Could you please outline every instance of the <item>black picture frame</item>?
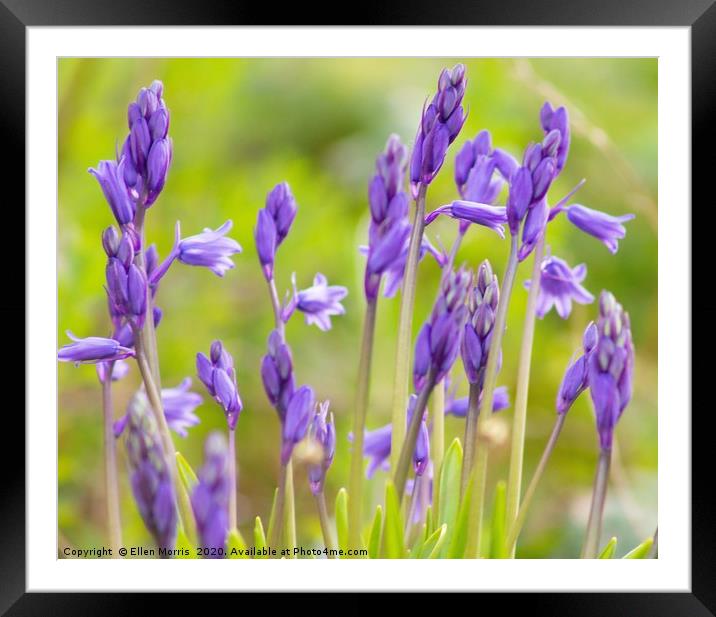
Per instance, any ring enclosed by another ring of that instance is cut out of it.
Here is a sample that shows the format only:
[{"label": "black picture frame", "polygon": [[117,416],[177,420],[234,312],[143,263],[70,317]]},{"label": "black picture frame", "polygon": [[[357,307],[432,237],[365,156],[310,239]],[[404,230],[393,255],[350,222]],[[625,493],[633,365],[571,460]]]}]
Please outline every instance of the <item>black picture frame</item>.
[{"label": "black picture frame", "polygon": [[[2,143],[4,147],[4,224],[7,243],[17,242],[16,255],[25,238],[16,230],[25,228],[24,205],[25,201],[25,136],[26,28],[30,26],[135,25],[262,25],[281,21],[304,25],[333,24],[338,20],[359,25],[422,25],[691,26],[692,114],[692,202],[702,204],[702,211],[715,208],[712,187],[715,133],[712,112],[716,107],[716,6],[713,0],[558,0],[482,2],[478,0],[415,1],[401,4],[375,0],[329,8],[296,3],[277,8],[266,3],[160,0],[150,3],[143,0],[0,0],[0,62]],[[691,592],[676,593],[553,593],[485,594],[485,601],[508,611],[522,608],[552,615],[612,615],[687,616],[716,615],[716,514],[712,497],[710,407],[692,415],[692,499]],[[121,614],[160,607],[171,611],[175,601],[166,595],[104,594],[46,594],[26,592],[25,521],[24,417],[18,407],[6,401],[3,416],[4,445],[0,450],[2,524],[0,528],[0,613],[8,615],[84,614]],[[24,294],[8,292],[0,308],[6,337],[20,336],[19,322],[31,329],[25,318]],[[5,348],[8,366],[19,366],[16,350],[24,347],[12,340]],[[18,259],[3,261],[5,277],[18,279]],[[183,613],[203,601],[185,594],[180,599]],[[6,392],[19,391],[18,381],[6,372]],[[691,414],[691,401],[684,400],[684,408],[669,413]],[[690,204],[668,204],[664,206],[690,209]],[[691,358],[673,358],[672,362],[691,362]],[[702,234],[708,233],[708,224],[698,226]]]}]

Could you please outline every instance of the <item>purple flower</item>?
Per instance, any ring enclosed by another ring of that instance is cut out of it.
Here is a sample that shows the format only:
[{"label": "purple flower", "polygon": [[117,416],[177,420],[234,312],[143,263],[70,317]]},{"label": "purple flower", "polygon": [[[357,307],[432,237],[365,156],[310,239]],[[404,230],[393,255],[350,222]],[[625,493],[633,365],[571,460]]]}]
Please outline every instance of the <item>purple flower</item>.
[{"label": "purple flower", "polygon": [[[364,436],[364,456],[370,459],[366,473],[368,478],[372,477],[377,469],[387,470],[389,467],[389,460],[391,449],[392,425],[389,424],[372,431],[365,431]],[[348,438],[352,441],[352,433]]]},{"label": "purple flower", "polygon": [[601,241],[613,255],[618,251],[618,240],[623,239],[626,233],[623,223],[635,218],[635,214],[628,214],[616,217],[607,214],[600,211],[591,209],[579,204],[574,204],[565,208],[569,221],[581,230]]},{"label": "purple flower", "polygon": [[257,224],[255,230],[255,240],[257,251],[266,279],[269,280],[273,277],[273,267],[277,244],[277,233],[274,220],[270,213],[267,209],[263,208],[258,211]]},{"label": "purple flower", "polygon": [[320,446],[321,456],[321,462],[308,465],[308,474],[310,487],[313,494],[319,494],[323,489],[326,474],[333,461],[335,450],[336,437],[334,421],[332,415],[328,418],[329,401],[325,401],[319,405],[309,427],[309,437]]},{"label": "purple flower", "polygon": [[410,176],[413,192],[417,195],[417,185],[422,184],[429,184],[442,166],[449,146],[457,136],[466,119],[462,104],[466,83],[464,65],[458,64],[451,70],[443,69],[438,80],[438,91],[431,102],[423,111],[420,125],[414,145],[410,168]]},{"label": "purple flower", "polygon": [[236,383],[236,376],[233,359],[219,340],[212,342],[210,358],[199,352],[196,357],[197,374],[209,393],[224,410],[230,430],[234,430],[239,415],[242,409],[242,405]]},{"label": "purple flower", "polygon": [[345,309],[340,302],[348,293],[347,288],[342,286],[328,286],[326,277],[322,273],[317,273],[314,278],[313,285],[306,289],[299,291],[296,286],[295,274],[291,277],[294,288],[294,296],[284,309],[282,317],[284,322],[288,321],[293,312],[297,309],[304,313],[307,325],[315,324],[320,330],[326,331],[331,328],[331,316],[345,314]]},{"label": "purple flower", "polygon": [[104,230],[102,234],[102,243],[103,249],[108,258],[117,256],[119,250],[121,239],[120,235],[116,228],[112,225]]},{"label": "purple flower", "polygon": [[135,101],[128,106],[128,127],[130,132],[123,145],[120,156],[125,165],[123,171],[124,182],[131,191],[135,199],[143,198],[145,207],[151,206],[155,202],[165,183],[172,157],[172,142],[168,137],[169,113],[162,97],[163,91],[163,83],[155,79],[149,88],[142,88]]},{"label": "purple flower", "polygon": [[[572,307],[572,300],[580,304],[589,304],[594,300],[594,296],[585,289],[581,284],[587,273],[586,264],[581,264],[572,269],[564,260],[554,256],[548,256],[543,259],[540,269],[540,279],[536,311],[537,316],[543,318],[555,305],[557,312],[562,319],[566,319],[570,315]],[[528,289],[532,281],[526,281],[525,285]]]},{"label": "purple flower", "polygon": [[376,160],[376,173],[369,186],[369,201],[371,217],[364,286],[367,299],[374,299],[377,295],[382,275],[394,268],[407,252],[410,232],[408,198],[403,189],[407,151],[396,135],[390,135],[385,150]]},{"label": "purple flower", "polygon": [[417,392],[424,387],[428,375],[430,371],[436,384],[446,376],[453,364],[459,351],[465,322],[467,318],[467,308],[465,301],[471,277],[467,271],[462,268],[457,271],[447,273],[442,277],[440,293],[437,298],[429,321],[425,323],[416,340],[414,368],[414,385]]},{"label": "purple flower", "polygon": [[120,160],[119,164],[113,161],[105,160],[99,162],[97,168],[90,168],[88,171],[96,178],[99,183],[103,193],[118,223],[123,226],[129,224],[134,219],[135,207],[123,178],[125,160]]},{"label": "purple flower", "polygon": [[296,202],[287,183],[283,182],[275,186],[267,196],[265,208],[274,220],[276,231],[276,248],[280,245],[287,236],[297,212],[297,207]]},{"label": "purple flower", "polygon": [[153,535],[158,546],[164,549],[173,549],[176,540],[177,524],[177,515],[174,490],[158,430],[145,396],[141,395],[133,397],[128,410],[128,432],[126,441],[130,471],[130,482],[133,494],[141,516],[149,532]]},{"label": "purple flower", "polygon": [[[200,423],[199,419],[194,413],[196,408],[203,402],[200,395],[189,390],[193,381],[187,376],[176,388],[166,388],[161,390],[161,399],[165,417],[169,427],[182,437],[186,437],[188,433],[187,429]],[[114,437],[119,437],[123,431],[129,418],[129,408],[126,414],[114,422]],[[140,389],[134,396],[139,398],[144,397],[144,405],[150,405],[144,391]]]},{"label": "purple flower", "polygon": [[494,231],[502,238],[504,238],[504,231],[503,226],[507,221],[506,208],[501,206],[494,206],[487,204],[461,200],[457,200],[449,204],[441,206],[436,209],[427,215],[425,219],[425,224],[428,225],[434,221],[440,214],[444,214],[461,221],[472,223],[486,227]]},{"label": "purple flower", "polygon": [[[394,296],[401,287],[403,281],[409,246],[409,242],[406,240],[401,254],[399,258],[395,260],[385,272],[385,283],[383,293],[384,297],[390,298]],[[425,234],[422,239],[421,246],[419,252],[419,262],[429,253],[433,257],[441,268],[447,263],[447,257],[444,252],[439,250],[431,244]]]},{"label": "purple flower", "polygon": [[590,354],[596,345],[598,337],[598,333],[597,328],[594,322],[590,322],[585,330],[583,337],[583,354],[569,364],[566,370],[557,395],[557,401],[556,406],[558,414],[563,414],[567,412],[576,400],[588,386],[588,366]]},{"label": "purple flower", "polygon": [[475,283],[468,296],[468,318],[464,328],[464,334],[462,339],[461,352],[463,363],[469,383],[478,385],[481,389],[488,358],[499,297],[499,286],[497,278],[493,273],[489,260],[484,260],[479,268]]},{"label": "purple flower", "polygon": [[302,440],[306,434],[308,427],[315,405],[315,395],[312,389],[308,386],[304,385],[297,389],[292,396],[287,408],[284,422],[282,435],[283,439],[281,453],[281,463],[284,465],[289,462],[294,446]]},{"label": "purple flower", "polygon": [[219,554],[225,546],[229,527],[229,498],[231,482],[229,471],[230,462],[228,449],[224,435],[218,432],[214,432],[207,437],[204,449],[204,464],[197,474],[198,482],[191,495],[191,502],[199,536],[200,546],[205,549],[215,549],[217,554],[211,556],[211,550],[207,558],[221,558]]},{"label": "purple flower", "polygon": [[292,359],[290,347],[284,341],[278,331],[274,330],[270,335],[268,341],[268,353],[264,356],[261,366],[261,377],[268,399],[276,409],[282,422],[284,421],[286,410],[295,390]]},{"label": "purple flower", "polygon": [[589,388],[594,407],[601,448],[607,450],[611,448],[614,429],[618,420],[631,399],[633,383],[634,355],[629,316],[611,293],[603,291],[600,297],[600,313],[597,325],[597,344],[590,353],[587,367]]},{"label": "purple flower", "polygon": [[[413,465],[416,476],[420,476],[424,474],[430,462],[430,456],[429,433],[426,422],[425,417],[422,417],[413,455]],[[409,399],[407,411],[407,423],[409,426],[414,411],[417,400],[417,395],[412,394]]]},{"label": "purple flower", "polygon": [[[111,381],[118,381],[125,377],[129,370],[129,366],[127,362],[123,360],[112,361],[112,366]],[[104,362],[97,362],[96,367],[99,382],[102,383],[108,378],[107,372],[108,372],[110,363]]]},{"label": "purple flower", "polygon": [[[498,159],[491,145],[491,137],[489,131],[483,130],[478,134],[474,140],[465,143],[455,159],[455,181],[462,199],[469,202],[494,205],[503,183],[502,179],[494,174],[498,169]],[[471,221],[467,220],[461,220],[460,225],[461,234],[465,232]]]},{"label": "purple flower", "polygon": [[232,220],[227,220],[222,226],[215,230],[206,228],[203,232],[197,235],[182,239],[177,243],[176,250],[178,259],[183,263],[189,265],[207,267],[218,276],[223,277],[226,271],[235,267],[230,255],[242,252],[240,245],[234,240],[225,236],[232,227]]},{"label": "purple flower", "polygon": [[[469,397],[466,396],[458,398],[450,397],[446,398],[445,414],[461,418],[466,418],[469,406]],[[495,387],[494,394],[492,411],[495,413],[505,409],[510,406],[509,396],[507,387],[503,386]],[[480,403],[482,399],[482,392],[480,395]]]},{"label": "purple flower", "polygon": [[77,365],[85,363],[91,363],[106,362],[123,359],[134,355],[134,350],[121,345],[117,340],[111,338],[93,337],[81,338],[75,337],[69,330],[66,335],[75,342],[63,346],[58,352],[58,360],[65,362],[73,362]]},{"label": "purple flower", "polygon": [[107,292],[110,305],[110,311],[112,315],[126,317],[133,327],[139,328],[143,326],[146,313],[148,284],[147,278],[144,270],[133,263],[134,253],[131,243],[125,235],[120,242],[116,257],[110,257],[107,262],[106,271]]},{"label": "purple flower", "polygon": [[543,130],[547,134],[555,130],[559,132],[560,138],[556,156],[557,170],[558,174],[563,168],[568,154],[570,143],[570,136],[568,114],[566,108],[560,107],[555,110],[549,102],[545,102],[540,113],[540,119]]}]

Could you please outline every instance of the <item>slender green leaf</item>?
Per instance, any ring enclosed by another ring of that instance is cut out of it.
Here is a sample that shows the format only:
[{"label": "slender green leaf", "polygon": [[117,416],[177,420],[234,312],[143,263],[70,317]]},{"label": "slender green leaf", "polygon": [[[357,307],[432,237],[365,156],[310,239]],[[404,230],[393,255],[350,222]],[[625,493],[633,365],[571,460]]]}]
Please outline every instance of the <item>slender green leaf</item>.
[{"label": "slender green leaf", "polygon": [[434,525],[434,515],[433,511],[432,506],[428,506],[426,513],[425,536],[425,540],[434,530],[435,532]]},{"label": "slender green leaf", "polygon": [[346,551],[350,548],[360,548],[358,547],[348,547],[348,495],[345,488],[341,488],[336,496],[335,509],[336,526],[338,545],[339,549]]},{"label": "slender green leaf", "polygon": [[247,549],[247,545],[238,529],[234,528],[229,532],[227,540],[227,555],[229,559],[246,559],[249,557],[246,553]]},{"label": "slender green leaf", "polygon": [[617,543],[617,537],[612,537],[606,545],[599,555],[598,559],[612,559],[616,549]]},{"label": "slender green leaf", "polygon": [[647,558],[651,549],[653,545],[653,537],[649,537],[644,541],[623,557],[623,559],[643,559]]},{"label": "slender green leaf", "polygon": [[196,474],[188,462],[182,454],[177,451],[176,456],[177,467],[179,472],[180,479],[185,488],[187,493],[191,494],[198,481]]},{"label": "slender green leaf", "polygon": [[[261,519],[258,515],[255,520],[254,533],[254,545],[257,552],[261,551],[263,549],[267,546],[264,530]],[[258,556],[257,554],[257,558],[267,558],[264,556]]]},{"label": "slender green leaf", "polygon": [[376,509],[376,511],[371,528],[369,536],[368,555],[370,559],[377,559],[380,553],[380,543],[383,521],[383,515],[382,506],[379,504]]},{"label": "slender green leaf", "polygon": [[441,557],[445,557],[457,519],[460,503],[460,487],[463,450],[459,439],[455,438],[445,454],[440,475],[441,490],[439,496],[438,517],[436,521],[438,525],[447,524],[447,537],[443,543]]},{"label": "slender green leaf", "polygon": [[385,511],[385,520],[382,543],[383,557],[394,559],[403,558],[405,553],[403,532],[404,528],[399,499],[392,481],[388,480],[386,484]]},{"label": "slender green leaf", "polygon": [[274,496],[273,498],[272,505],[269,517],[268,528],[268,532],[266,537],[272,537],[273,528],[275,524],[275,513],[277,504],[278,494],[278,488],[276,488],[274,492]]},{"label": "slender green leaf", "polygon": [[423,559],[434,559],[439,557],[441,551],[447,535],[447,526],[444,524],[437,529],[426,539],[421,548],[418,558]]},{"label": "slender green leaf", "polygon": [[506,484],[503,480],[496,484],[492,514],[490,540],[490,558],[497,559],[502,559],[507,558],[507,548],[505,545],[506,539],[505,535],[506,499]]},{"label": "slender green leaf", "polygon": [[465,491],[453,532],[450,539],[450,544],[448,548],[447,557],[451,559],[458,559],[464,557],[467,540],[470,518],[470,514],[472,502],[473,480],[471,476]]}]

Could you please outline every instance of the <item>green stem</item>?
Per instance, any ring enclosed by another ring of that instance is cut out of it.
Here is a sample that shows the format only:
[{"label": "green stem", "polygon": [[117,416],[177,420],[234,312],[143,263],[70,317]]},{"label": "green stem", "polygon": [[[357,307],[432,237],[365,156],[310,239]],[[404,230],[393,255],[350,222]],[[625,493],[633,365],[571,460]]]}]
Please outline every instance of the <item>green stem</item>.
[{"label": "green stem", "polygon": [[535,247],[531,282],[529,290],[518,364],[518,369],[513,420],[511,452],[506,495],[506,524],[508,528],[513,524],[518,515],[521,489],[524,454],[527,409],[531,363],[536,317],[536,308],[540,283],[541,267],[544,250],[544,233],[542,233]]},{"label": "green stem", "polygon": [[593,489],[592,500],[588,522],[585,541],[581,556],[584,559],[592,559],[597,558],[601,533],[603,514],[606,497],[610,463],[611,459],[611,449],[601,449]]},{"label": "green stem", "polygon": [[443,379],[436,384],[433,392],[432,403],[433,414],[431,444],[431,454],[433,469],[433,503],[438,504],[439,500],[440,484],[439,485],[440,472],[444,456],[445,442],[445,384]]},{"label": "green stem", "polygon": [[[482,409],[492,410],[496,383],[497,369],[510,299],[518,266],[517,251],[519,241],[517,235],[512,235],[511,240],[510,251],[497,308],[491,344],[491,349],[494,353],[489,353],[484,380],[481,405]],[[482,524],[485,496],[485,485],[488,455],[487,444],[483,443],[483,447],[477,447],[476,461],[473,472],[475,475],[473,487],[473,520],[468,532],[468,550],[472,549],[474,555],[479,557],[481,546]],[[487,412],[478,415],[476,426],[477,440],[482,433],[485,423],[492,414]]]},{"label": "green stem", "polygon": [[369,397],[372,354],[376,317],[377,298],[368,299],[366,308],[359,365],[354,418],[352,453],[348,493],[350,497],[348,505],[349,509],[349,546],[357,547],[361,545],[362,507],[363,459],[364,435]]},{"label": "green stem", "polygon": [[282,539],[282,534],[284,526],[284,509],[286,488],[287,466],[282,464],[280,468],[278,488],[276,500],[270,521],[268,532],[268,546],[276,550],[280,553],[281,547],[279,545]]},{"label": "green stem", "polygon": [[468,485],[470,476],[474,466],[477,441],[477,424],[480,411],[480,387],[476,384],[470,384],[468,404],[468,410],[466,418],[464,444],[463,463],[461,477],[461,495],[464,495]]},{"label": "green stem", "polygon": [[527,489],[519,509],[518,515],[511,524],[507,537],[506,546],[509,555],[514,556],[516,543],[523,526],[537,488],[564,424],[566,418],[566,414],[558,414],[554,427],[533,476]]},{"label": "green stem", "polygon": [[235,429],[229,429],[229,479],[230,483],[229,502],[229,524],[230,528],[238,528],[237,505],[237,485],[235,433]]},{"label": "green stem", "polygon": [[416,201],[416,210],[411,233],[402,286],[399,323],[398,330],[396,352],[394,384],[392,403],[391,468],[396,469],[398,462],[398,454],[403,444],[406,432],[406,411],[409,392],[409,377],[413,313],[414,305],[417,269],[424,228],[427,186],[421,183]]},{"label": "green stem", "polygon": [[291,558],[294,558],[293,549],[297,546],[296,539],[295,499],[294,490],[294,480],[292,460],[289,460],[286,469],[286,491],[284,531],[284,535],[288,546],[291,550],[290,552]]},{"label": "green stem", "polygon": [[[478,558],[482,556],[482,544],[485,498],[485,486],[487,478],[487,473],[489,453],[489,445],[486,440],[481,439],[478,429],[478,441],[476,448],[475,464],[472,471],[473,475],[473,483],[472,502],[470,507],[471,515],[474,524],[469,526],[466,550],[466,557]],[[490,414],[481,414],[487,416]]]},{"label": "green stem", "polygon": [[431,392],[435,385],[435,376],[432,367],[428,373],[425,383],[417,398],[414,409],[406,435],[401,447],[397,465],[395,469],[394,483],[399,502],[402,501],[406,483],[421,423]]},{"label": "green stem", "polygon": [[329,552],[329,557],[333,558],[337,558],[336,546],[333,540],[330,528],[329,520],[326,503],[324,492],[321,490],[319,493],[314,495],[316,501],[322,533],[325,545]]},{"label": "green stem", "polygon": [[179,478],[176,461],[176,452],[164,413],[160,392],[155,383],[142,343],[141,337],[135,333],[135,348],[136,358],[144,384],[148,399],[158,426],[160,437],[171,478],[177,494],[177,504],[180,521],[190,541],[196,543],[196,526],[189,497]]},{"label": "green stem", "polygon": [[113,425],[113,405],[111,387],[111,378],[115,362],[110,362],[106,364],[105,378],[102,382],[102,398],[104,421],[104,442],[106,498],[107,520],[109,541],[113,556],[118,555],[118,551],[122,544],[119,492],[116,456],[116,446]]}]

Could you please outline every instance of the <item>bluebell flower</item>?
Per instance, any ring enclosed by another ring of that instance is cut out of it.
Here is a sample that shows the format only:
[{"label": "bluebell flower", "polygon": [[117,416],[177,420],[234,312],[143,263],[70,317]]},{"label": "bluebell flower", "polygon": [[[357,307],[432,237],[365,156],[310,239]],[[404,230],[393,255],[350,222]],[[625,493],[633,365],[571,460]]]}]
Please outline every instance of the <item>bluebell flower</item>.
[{"label": "bluebell flower", "polygon": [[567,412],[581,394],[588,386],[588,371],[589,357],[597,342],[598,338],[598,333],[597,328],[594,322],[590,322],[584,332],[582,348],[583,353],[578,357],[569,363],[559,388],[557,396],[556,409],[559,414],[563,414]]},{"label": "bluebell flower", "polygon": [[288,463],[290,459],[295,445],[305,437],[315,405],[315,395],[313,389],[305,385],[297,389],[292,396],[287,408],[282,433],[281,463],[284,465]]},{"label": "bluebell flower", "polygon": [[618,251],[618,240],[623,239],[627,233],[623,223],[635,218],[635,214],[628,214],[620,216],[612,216],[597,210],[591,209],[579,204],[574,204],[565,208],[569,221],[579,229],[601,241],[613,255]]},{"label": "bluebell flower", "polygon": [[121,159],[119,163],[108,160],[99,161],[97,168],[90,168],[89,172],[95,176],[110,207],[119,225],[123,226],[132,222],[135,214],[135,205],[131,198],[123,177],[125,161]]},{"label": "bluebell flower", "polygon": [[68,330],[67,335],[73,342],[62,347],[58,352],[58,360],[66,362],[73,362],[76,364],[106,362],[123,359],[129,357],[134,356],[134,350],[130,348],[123,346],[116,340],[111,338],[93,337],[79,338],[75,336]]},{"label": "bluebell flower", "polygon": [[223,277],[226,271],[235,267],[230,255],[242,252],[241,247],[236,241],[225,236],[232,227],[232,221],[228,220],[216,230],[206,229],[200,234],[182,239],[177,243],[176,250],[178,260],[187,265],[207,267],[218,276]]},{"label": "bluebell flower", "polygon": [[[559,316],[564,320],[570,315],[572,307],[572,301],[582,304],[588,304],[594,301],[594,296],[581,285],[587,274],[587,268],[584,263],[572,268],[563,260],[555,256],[548,256],[543,259],[540,268],[540,276],[536,310],[537,317],[543,318],[554,306]],[[529,280],[524,283],[527,288],[532,284]]]},{"label": "bluebell flower", "polygon": [[242,408],[242,404],[236,383],[236,374],[232,357],[219,341],[214,341],[211,347],[210,358],[199,352],[196,357],[197,374],[209,393],[221,406],[224,410],[230,431],[234,429]]},{"label": "bluebell flower", "polygon": [[264,356],[261,366],[261,376],[265,391],[270,402],[276,409],[282,422],[284,421],[286,410],[295,390],[292,355],[290,348],[278,331],[274,330],[270,335],[268,341],[268,353]]},{"label": "bluebell flower", "polygon": [[334,459],[336,441],[335,424],[332,415],[328,417],[329,401],[323,401],[318,407],[309,426],[309,438],[319,445],[321,455],[320,462],[313,463],[308,465],[308,475],[310,487],[313,494],[319,494],[323,489],[326,474]]},{"label": "bluebell flower", "polygon": [[341,315],[345,313],[345,309],[340,302],[348,293],[347,288],[342,286],[328,285],[326,277],[322,273],[317,273],[311,287],[299,291],[296,286],[295,274],[291,277],[294,288],[294,295],[283,311],[282,317],[285,323],[296,309],[305,314],[306,324],[314,324],[320,329],[327,332],[331,327],[330,316]]},{"label": "bluebell flower", "polygon": [[503,226],[507,221],[507,216],[505,207],[462,200],[456,200],[449,204],[438,207],[427,215],[425,219],[425,224],[428,225],[434,221],[441,213],[464,222],[471,223],[486,227],[494,231],[503,239],[505,235]]}]

